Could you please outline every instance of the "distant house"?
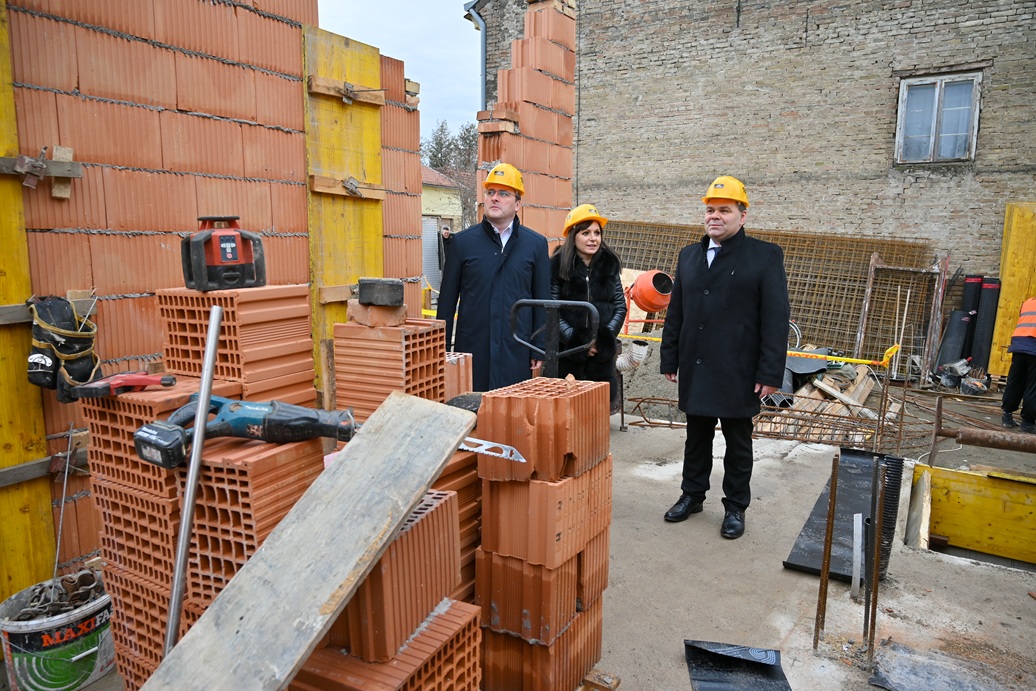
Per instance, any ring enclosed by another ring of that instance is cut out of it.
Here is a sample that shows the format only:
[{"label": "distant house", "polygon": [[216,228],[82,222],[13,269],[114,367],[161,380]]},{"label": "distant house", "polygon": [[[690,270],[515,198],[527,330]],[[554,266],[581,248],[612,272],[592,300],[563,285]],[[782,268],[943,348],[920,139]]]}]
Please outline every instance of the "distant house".
[{"label": "distant house", "polygon": [[452,233],[460,230],[462,207],[460,185],[441,173],[422,164],[422,273],[435,291],[440,287],[442,262],[444,258],[442,232],[447,229]]}]

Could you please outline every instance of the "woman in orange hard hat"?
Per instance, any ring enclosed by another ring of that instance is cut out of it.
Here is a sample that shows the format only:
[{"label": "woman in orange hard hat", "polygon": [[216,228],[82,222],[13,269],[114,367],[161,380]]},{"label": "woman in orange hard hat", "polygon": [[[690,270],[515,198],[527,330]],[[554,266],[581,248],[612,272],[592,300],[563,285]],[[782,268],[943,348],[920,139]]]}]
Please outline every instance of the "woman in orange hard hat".
[{"label": "woman in orange hard hat", "polygon": [[560,310],[560,351],[590,343],[590,348],[558,359],[558,377],[565,377],[571,373],[576,379],[605,382],[610,384],[611,415],[618,412],[619,392],[615,363],[617,355],[617,336],[625,320],[626,306],[621,279],[621,260],[604,242],[604,230],[607,220],[593,204],[581,204],[567,214],[563,232],[565,241],[551,256],[551,297],[556,300],[590,302],[598,310],[599,320],[597,332],[591,331],[591,319],[587,311],[579,309]]}]

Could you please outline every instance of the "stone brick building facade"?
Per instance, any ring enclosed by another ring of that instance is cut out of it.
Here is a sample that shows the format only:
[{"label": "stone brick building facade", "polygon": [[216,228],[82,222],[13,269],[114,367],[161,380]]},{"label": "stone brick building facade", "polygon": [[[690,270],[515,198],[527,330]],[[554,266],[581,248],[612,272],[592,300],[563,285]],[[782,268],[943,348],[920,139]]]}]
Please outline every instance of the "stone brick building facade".
[{"label": "stone brick building facade", "polygon": [[[700,223],[700,194],[717,174],[733,174],[746,182],[752,203],[748,227],[928,239],[966,273],[996,274],[1006,203],[1036,200],[1036,3],[1032,0],[988,0],[982,3],[945,0],[862,0],[839,2],[734,0],[705,3],[686,0],[578,0],[575,203],[593,201],[612,218],[634,221]],[[978,118],[973,154],[962,160],[897,164],[897,126],[903,80],[944,79],[962,75],[976,77]],[[508,67],[510,40],[521,35],[526,0],[486,0],[475,5],[487,24],[489,104],[496,102],[495,71]]]}]

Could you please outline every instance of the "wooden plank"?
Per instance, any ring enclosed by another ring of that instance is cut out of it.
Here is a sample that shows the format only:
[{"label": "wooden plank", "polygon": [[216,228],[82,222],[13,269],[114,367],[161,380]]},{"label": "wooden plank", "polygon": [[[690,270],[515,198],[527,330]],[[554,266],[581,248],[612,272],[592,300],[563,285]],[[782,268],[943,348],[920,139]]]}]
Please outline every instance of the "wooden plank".
[{"label": "wooden plank", "polygon": [[915,470],[911,492],[904,539],[906,545],[923,549],[929,549],[929,530],[931,510],[931,474],[922,466],[915,466],[915,468],[921,468],[920,472]]},{"label": "wooden plank", "polygon": [[358,181],[354,178],[340,179],[327,176],[309,175],[309,185],[312,192],[364,199],[383,201],[387,197],[384,189]]},{"label": "wooden plank", "polygon": [[[0,488],[0,588],[0,600],[5,600],[12,594],[51,577],[55,550],[55,536],[50,477],[40,478]],[[21,323],[0,326],[0,380],[3,384],[0,408],[0,469],[47,456],[41,390],[29,382],[26,375],[26,357],[31,347],[31,328]],[[24,218],[24,197],[20,177],[0,175],[0,305],[21,304],[32,295],[29,266],[29,254]],[[19,155],[18,126],[15,112],[8,3],[0,3],[0,158]]]},{"label": "wooden plank", "polygon": [[[55,176],[51,178],[51,194],[52,198],[61,199],[70,199],[71,195],[71,178]],[[56,145],[52,147],[52,157],[53,161],[69,162],[73,161],[73,148]]]},{"label": "wooden plank", "polygon": [[997,467],[979,464],[973,464],[969,466],[972,471],[983,472],[992,477],[1001,477],[1021,482],[1031,482],[1036,483],[1036,473],[1032,473],[1014,470],[1008,471]]},{"label": "wooden plank", "polygon": [[595,669],[589,672],[583,679],[580,691],[613,691],[621,686],[621,678],[613,674],[601,672]]},{"label": "wooden plank", "polygon": [[[27,305],[23,304],[4,305],[0,305],[0,325],[11,324],[28,323],[32,323],[32,317]],[[91,298],[87,299],[70,300],[80,317],[88,317],[92,315],[96,312],[96,301]]]},{"label": "wooden plank", "polygon": [[914,471],[915,478],[925,469],[932,474],[932,497],[930,534],[947,536],[950,545],[1036,564],[1036,513],[1031,498],[1032,490],[1030,484],[1001,478],[991,477],[981,473],[917,465]]},{"label": "wooden plank", "polygon": [[429,487],[476,422],[474,413],[396,392],[387,398],[292,509],[142,687],[146,691],[194,689],[212,691],[283,689],[290,682]]},{"label": "wooden plank", "polygon": [[813,382],[817,388],[840,402],[848,405],[851,412],[855,415],[866,417],[870,419],[877,419],[877,414],[866,408],[860,407],[859,403],[823,381],[818,380]]},{"label": "wooden plank", "polygon": [[[65,456],[63,452],[60,456],[50,456],[30,461],[13,466],[0,468],[0,487],[6,487],[50,475],[51,464],[57,461],[64,463]],[[70,464],[72,468],[84,468],[88,465],[87,452],[84,447],[72,452]]]},{"label": "wooden plank", "polygon": [[307,81],[309,93],[332,96],[341,99],[348,105],[348,101],[354,101],[379,106],[385,106],[385,100],[384,89],[355,85],[350,83],[316,75],[310,75]]},{"label": "wooden plank", "polygon": [[318,300],[321,305],[332,303],[344,303],[357,296],[357,284],[352,285],[323,286],[318,289]]}]

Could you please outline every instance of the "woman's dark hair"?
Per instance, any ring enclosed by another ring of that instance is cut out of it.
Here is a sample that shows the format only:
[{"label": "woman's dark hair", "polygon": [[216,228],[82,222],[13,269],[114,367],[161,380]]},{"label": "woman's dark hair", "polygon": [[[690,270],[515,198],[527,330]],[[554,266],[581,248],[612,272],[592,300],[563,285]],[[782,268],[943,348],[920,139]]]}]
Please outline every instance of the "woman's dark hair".
[{"label": "woman's dark hair", "polygon": [[[577,251],[575,245],[575,236],[580,232],[588,228],[597,221],[592,220],[588,220],[573,225],[563,243],[555,251],[560,254],[559,278],[566,281],[570,279],[570,270],[577,255]],[[602,252],[607,252],[617,257],[604,241],[604,231],[602,227],[601,232],[601,246],[594,258]]]}]

